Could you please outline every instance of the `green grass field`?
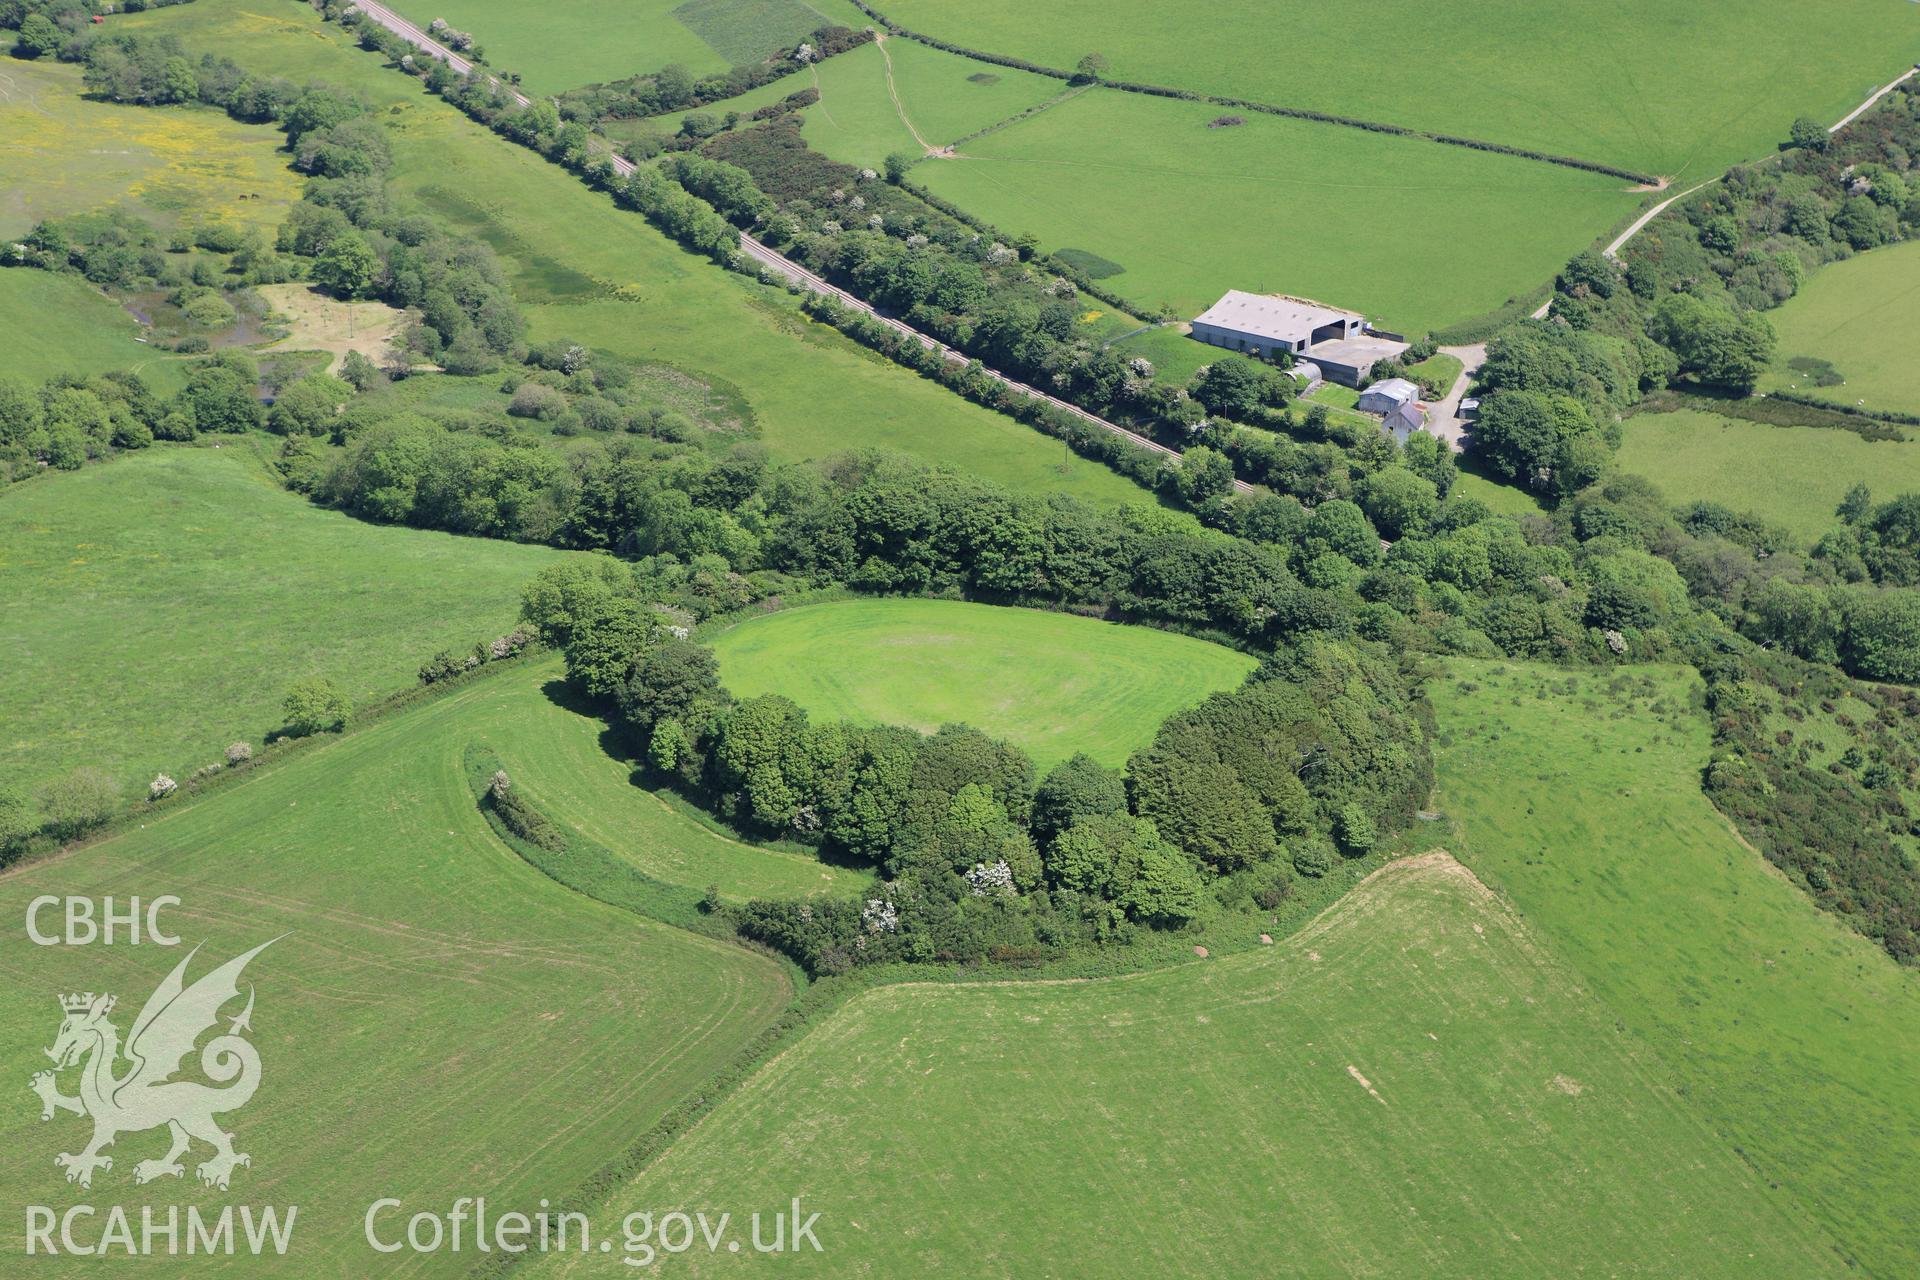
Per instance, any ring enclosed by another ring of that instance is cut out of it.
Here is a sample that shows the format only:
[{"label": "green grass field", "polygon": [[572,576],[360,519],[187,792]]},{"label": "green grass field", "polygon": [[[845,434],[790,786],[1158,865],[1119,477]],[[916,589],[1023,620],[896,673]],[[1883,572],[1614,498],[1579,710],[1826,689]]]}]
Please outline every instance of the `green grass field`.
[{"label": "green grass field", "polygon": [[1795,1202],[1823,1226],[1864,1274],[1889,1277],[1920,1273],[1920,1184],[1920,1093],[1912,1088],[1913,1055],[1920,1046],[1920,979],[1810,901],[1739,840],[1699,790],[1710,743],[1698,679],[1690,669],[1631,668],[1613,675],[1454,660],[1430,687],[1440,730],[1438,806],[1457,824],[1459,857],[1522,914],[1545,947],[1565,960],[1618,1023],[1668,1065],[1699,1113],[1782,1199]]},{"label": "green grass field", "polygon": [[545,813],[625,859],[652,877],[699,891],[715,884],[726,898],[850,895],[872,881],[869,874],[823,864],[809,852],[751,843],[717,829],[669,791],[645,789],[633,780],[638,764],[599,719],[571,705],[557,660],[513,676],[492,698],[488,736],[514,780]]},{"label": "green grass field", "polygon": [[512,627],[523,583],[563,553],[547,549],[360,522],[316,507],[278,487],[242,440],[221,448],[159,448],[67,473],[44,475],[0,493],[0,649],[0,766],[12,778],[35,783],[81,763],[107,767],[134,794],[160,769],[182,779],[237,738],[256,744],[283,723],[279,709],[287,686],[307,674],[324,673],[360,702],[412,685],[421,662],[442,647],[463,651]]},{"label": "green grass field", "polygon": [[[802,112],[802,135],[813,149],[844,163],[878,168],[894,151],[917,157],[925,150],[904,121],[908,119],[928,143],[941,147],[1017,114],[1065,91],[1060,81],[1008,68],[994,68],[911,41],[895,39],[854,49],[701,112],[738,111],[743,115],[805,89],[817,89],[821,99]],[[672,134],[688,112],[645,120],[614,123],[609,132],[628,138],[642,132]],[[888,59],[892,64],[894,98],[887,83]]]},{"label": "green grass field", "polygon": [[540,157],[492,135],[351,44],[299,5],[263,7],[250,0],[197,0],[194,4],[128,16],[127,27],[176,33],[190,48],[223,51],[261,74],[320,79],[365,93],[392,132],[396,194],[417,199],[458,229],[483,238],[499,252],[538,341],[562,336],[730,386],[750,405],[761,437],[778,460],[801,460],[867,446],[893,448],[931,463],[952,465],[1026,492],[1067,492],[1105,505],[1154,501],[1147,491],[1098,464],[1071,458],[1061,445],[1002,415],[979,408],[802,317],[786,293],[749,284],[670,242],[644,222]]},{"label": "green grass field", "polygon": [[1534,496],[1515,486],[1462,468],[1458,474],[1452,492],[1481,501],[1496,513],[1511,515],[1540,515],[1546,510]]},{"label": "green grass field", "polygon": [[949,722],[965,722],[1024,747],[1043,769],[1080,751],[1114,767],[1149,742],[1163,719],[1217,691],[1232,688],[1256,665],[1251,657],[1191,637],[1057,613],[949,601],[879,599],[801,606],[741,622],[711,636],[725,684],[737,697],[781,693],[817,717],[911,726],[928,733]]},{"label": "green grass field", "polygon": [[614,7],[578,0],[535,6],[502,0],[411,0],[398,10],[423,29],[436,17],[473,34],[493,68],[519,74],[529,93],[553,94],[594,82],[610,81],[679,64],[698,76],[726,70],[731,63],[673,15],[682,0],[630,0]]},{"label": "green grass field", "polygon": [[1618,466],[1651,478],[1673,504],[1709,500],[1756,514],[1811,543],[1836,524],[1835,511],[1846,491],[1863,482],[1881,502],[1903,493],[1920,491],[1920,441],[1870,441],[1842,429],[1772,426],[1688,409],[1665,413],[1636,415],[1627,421]]},{"label": "green grass field", "polygon": [[272,231],[299,195],[299,177],[289,170],[278,131],[239,124],[214,108],[154,108],[116,104],[84,97],[80,67],[47,59],[32,62],[8,59],[0,63],[0,187],[0,236],[16,237],[44,218],[118,207],[165,228],[223,221]]},{"label": "green grass field", "polygon": [[165,396],[184,382],[183,362],[168,358],[135,340],[141,327],[132,315],[78,275],[19,268],[0,270],[0,330],[8,339],[0,348],[0,374],[17,376],[36,382],[61,373],[87,374],[135,368],[155,391]]},{"label": "green grass field", "polygon": [[[1504,1276],[1823,1276],[1842,1272],[1834,1256],[1696,1116],[1665,1073],[1505,906],[1443,852],[1390,865],[1294,936],[1271,948],[1105,982],[895,986],[861,995],[769,1065],[632,1184],[602,1215],[676,1204],[744,1212],[799,1196],[818,1212],[821,1252],[792,1255],[787,1266],[817,1275]],[[681,1274],[748,1274],[756,1264],[698,1248],[673,1260]],[[590,1277],[598,1261],[550,1258],[547,1273]]]},{"label": "green grass field", "polygon": [[[460,1276],[474,1264],[472,1251],[378,1256],[362,1240],[366,1208],[383,1195],[444,1213],[455,1197],[485,1193],[497,1213],[565,1199],[777,1016],[792,992],[782,968],[767,959],[597,904],[557,885],[506,850],[478,812],[461,763],[466,744],[500,730],[497,704],[515,690],[503,673],[260,770],[199,802],[169,808],[118,838],[0,876],[0,908],[15,924],[15,938],[0,954],[0,1067],[18,1095],[0,1114],[0,1138],[14,1157],[0,1176],[0,1192],[14,1205],[124,1204],[138,1229],[140,1206],[250,1204],[300,1207],[292,1250],[282,1257],[160,1257],[145,1262],[149,1274]],[[263,1062],[260,1091],[249,1105],[220,1118],[252,1160],[225,1194],[199,1186],[190,1162],[184,1179],[134,1186],[133,1165],[165,1152],[165,1131],[122,1134],[89,1192],[66,1184],[52,1157],[85,1144],[85,1120],[67,1113],[44,1125],[25,1085],[60,1026],[59,991],[111,991],[121,1000],[114,1019],[123,1035],[147,996],[191,945],[206,944],[190,975],[284,933],[245,973],[257,996],[252,1037]],[[184,946],[33,947],[18,933],[29,899],[41,893],[182,898],[163,919]],[[49,1276],[95,1274],[99,1261],[35,1258],[34,1270]],[[0,1249],[22,1252],[22,1214],[0,1225]]]},{"label": "green grass field", "polygon": [[1700,8],[1649,0],[1572,0],[1562,3],[1371,0],[1339,21],[1307,21],[1284,9],[1199,15],[1173,0],[1061,0],[1039,7],[1013,0],[987,0],[958,7],[945,0],[888,0],[878,7],[903,26],[961,44],[1067,69],[1095,50],[1111,61],[1111,78],[1160,84],[1473,137],[1674,176],[1710,177],[1731,163],[1770,153],[1798,114],[1832,122],[1920,57],[1920,11],[1893,0],[1833,0],[1812,23],[1788,0],[1740,0]]},{"label": "green grass field", "polygon": [[[1908,241],[1820,268],[1794,298],[1767,315],[1778,335],[1776,364],[1762,384],[1767,390],[1787,387],[1839,403],[1895,412],[1920,413],[1920,360],[1913,354],[1920,345],[1920,242]],[[1787,363],[1801,356],[1828,361],[1845,380],[1841,386],[1821,387]]]},{"label": "green grass field", "polygon": [[1192,316],[1229,288],[1297,294],[1363,312],[1400,331],[1419,332],[1485,313],[1539,283],[1641,199],[1617,180],[1521,160],[1325,125],[1253,115],[1239,127],[1209,129],[1218,107],[1099,90],[1082,95],[962,147],[959,160],[925,163],[914,170],[915,181],[997,225],[1038,235],[1045,248],[1089,250],[1125,268],[1101,283],[1143,306],[1166,304]]}]

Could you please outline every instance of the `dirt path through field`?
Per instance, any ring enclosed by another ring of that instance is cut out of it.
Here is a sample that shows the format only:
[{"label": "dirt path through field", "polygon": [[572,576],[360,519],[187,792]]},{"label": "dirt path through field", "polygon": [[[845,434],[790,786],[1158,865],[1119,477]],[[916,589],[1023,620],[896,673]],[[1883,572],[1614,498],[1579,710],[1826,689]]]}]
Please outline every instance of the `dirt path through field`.
[{"label": "dirt path through field", "polygon": [[954,155],[951,147],[940,147],[930,142],[920,133],[907,114],[896,84],[891,57],[886,48],[886,33],[875,31],[875,42],[881,53],[885,68],[885,78],[889,96],[902,123],[929,157],[950,158]]}]

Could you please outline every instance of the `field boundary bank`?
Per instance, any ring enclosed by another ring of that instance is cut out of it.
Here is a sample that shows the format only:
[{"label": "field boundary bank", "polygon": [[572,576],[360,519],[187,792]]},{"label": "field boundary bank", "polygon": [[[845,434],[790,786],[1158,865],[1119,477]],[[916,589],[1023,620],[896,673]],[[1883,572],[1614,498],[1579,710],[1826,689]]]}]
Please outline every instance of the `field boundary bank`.
[{"label": "field boundary bank", "polygon": [[1088,84],[1069,87],[1041,102],[987,125],[946,144],[946,150],[951,153],[962,146],[1023,122],[1078,97],[1094,86]]},{"label": "field boundary bank", "polygon": [[163,819],[251,780],[274,772],[330,744],[343,741],[418,706],[430,705],[502,672],[534,666],[539,660],[555,656],[553,651],[536,641],[517,654],[494,660],[431,683],[415,683],[351,709],[346,729],[275,738],[260,745],[252,758],[241,764],[223,766],[218,772],[201,779],[180,780],[175,791],[161,800],[136,800],[100,826],[60,843],[30,843],[46,837],[30,835],[27,849],[0,867],[0,882],[33,867],[45,865],[122,835],[136,826]]},{"label": "field boundary bank", "polygon": [[1730,398],[1707,396],[1667,388],[1650,394],[1628,410],[1622,420],[1676,411],[1700,412],[1726,419],[1779,428],[1849,431],[1870,442],[1904,442],[1911,438],[1902,426],[1858,408],[1833,406],[1796,393],[1773,392]]},{"label": "field boundary bank", "polygon": [[1878,422],[1920,427],[1920,415],[1903,411],[1878,410],[1872,407],[1832,402],[1789,389],[1766,392],[1765,397],[1789,403]]},{"label": "field boundary bank", "polygon": [[[1656,176],[1618,166],[1477,139],[1313,110],[1138,82],[1111,80],[1101,77],[1090,82],[1102,87],[1144,96],[1192,101],[1394,136],[1413,138],[1450,146],[1505,155],[1628,180],[1641,185],[1656,185],[1661,180]],[[890,34],[973,60],[1071,82],[1080,78],[1073,72],[968,47],[920,33],[896,23],[865,0],[849,0]]]},{"label": "field boundary bank", "polygon": [[[799,1045],[816,1029],[862,996],[888,988],[1064,985],[1135,979],[1156,972],[1209,962],[1184,951],[1157,951],[1141,957],[1144,963],[1103,972],[1049,976],[1012,971],[1003,965],[987,965],[963,975],[952,965],[945,974],[928,975],[920,966],[901,965],[800,981],[786,1009],[742,1048],[731,1061],[698,1084],[651,1127],[579,1184],[573,1199],[554,1202],[552,1212],[588,1212],[604,1208],[615,1194],[641,1177],[750,1082]],[[1267,928],[1275,944],[1300,938],[1350,900],[1356,889],[1397,869],[1420,871],[1438,856],[1453,857],[1442,847],[1418,852],[1378,853],[1346,862],[1346,874],[1317,880],[1322,893],[1298,895],[1299,910]],[[534,1253],[494,1254],[464,1272],[475,1280],[513,1273]],[[513,854],[524,857],[519,840],[506,831],[488,807],[487,825]],[[575,893],[658,924],[656,917],[562,883]],[[1481,884],[1481,889],[1511,915],[1514,910],[1502,895]],[[1216,958],[1262,950],[1263,944],[1214,954]]]}]

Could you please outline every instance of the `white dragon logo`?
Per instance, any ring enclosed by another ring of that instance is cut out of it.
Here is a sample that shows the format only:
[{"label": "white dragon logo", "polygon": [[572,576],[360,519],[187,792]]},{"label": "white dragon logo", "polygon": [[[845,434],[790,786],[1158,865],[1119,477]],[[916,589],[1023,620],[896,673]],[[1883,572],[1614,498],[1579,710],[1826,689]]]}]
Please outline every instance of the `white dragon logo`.
[{"label": "white dragon logo", "polygon": [[[260,1080],[260,1055],[241,1033],[250,1029],[254,993],[249,985],[245,1009],[231,1018],[228,1031],[209,1040],[199,1055],[202,1072],[222,1088],[173,1078],[203,1032],[217,1024],[221,1007],[239,995],[238,979],[245,966],[277,938],[242,954],[187,986],[183,977],[198,947],[177,965],[146,1002],[133,1023],[123,1053],[132,1065],[122,1076],[114,1073],[122,1053],[119,1031],[108,1019],[116,998],[91,992],[60,997],[65,1017],[49,1054],[55,1069],[34,1074],[29,1087],[42,1099],[42,1121],[51,1120],[58,1109],[88,1116],[94,1121],[94,1135],[82,1153],[55,1156],[68,1181],[90,1188],[95,1169],[112,1170],[112,1158],[100,1153],[122,1133],[168,1126],[173,1145],[163,1158],[139,1161],[134,1170],[136,1184],[184,1173],[179,1160],[196,1138],[214,1147],[213,1157],[196,1167],[201,1182],[225,1191],[235,1166],[251,1166],[250,1156],[234,1151],[231,1138],[214,1120],[215,1114],[235,1111],[252,1099]],[[84,1059],[77,1097],[60,1094],[55,1074]]]}]

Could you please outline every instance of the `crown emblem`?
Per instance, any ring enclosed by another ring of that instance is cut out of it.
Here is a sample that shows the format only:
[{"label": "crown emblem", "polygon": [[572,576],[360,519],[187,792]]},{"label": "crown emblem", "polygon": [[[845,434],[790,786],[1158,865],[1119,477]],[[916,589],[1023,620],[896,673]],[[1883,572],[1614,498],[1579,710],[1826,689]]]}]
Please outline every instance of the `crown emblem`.
[{"label": "crown emblem", "polygon": [[[70,1014],[87,1012],[96,998],[96,993],[90,991],[83,993],[71,993],[60,996],[60,1002],[63,1010]],[[105,998],[105,1003],[101,1011],[103,1015],[111,1011],[116,999],[110,996]]]}]

